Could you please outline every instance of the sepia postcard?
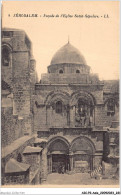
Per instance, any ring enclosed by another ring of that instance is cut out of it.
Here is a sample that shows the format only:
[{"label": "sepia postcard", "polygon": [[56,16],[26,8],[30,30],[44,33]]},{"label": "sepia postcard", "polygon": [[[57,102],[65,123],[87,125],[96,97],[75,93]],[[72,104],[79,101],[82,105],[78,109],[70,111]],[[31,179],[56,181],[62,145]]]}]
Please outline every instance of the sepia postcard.
[{"label": "sepia postcard", "polygon": [[2,57],[1,60],[1,143],[2,147],[1,158],[1,174],[2,188],[17,187],[22,188],[26,187],[41,188],[55,187],[64,188],[117,188],[117,195],[119,186],[119,171],[120,165],[119,160],[120,156],[119,145],[120,140],[119,127],[119,25],[119,1],[19,1],[2,1],[2,11],[1,48]]}]

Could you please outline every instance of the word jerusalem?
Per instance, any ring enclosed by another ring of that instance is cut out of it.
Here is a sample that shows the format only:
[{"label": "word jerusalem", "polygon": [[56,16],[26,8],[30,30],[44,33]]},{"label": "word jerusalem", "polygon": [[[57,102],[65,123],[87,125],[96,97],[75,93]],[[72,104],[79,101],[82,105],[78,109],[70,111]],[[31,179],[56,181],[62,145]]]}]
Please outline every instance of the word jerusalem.
[{"label": "word jerusalem", "polygon": [[22,14],[16,13],[18,14],[14,14],[13,17],[38,17],[38,14]]}]

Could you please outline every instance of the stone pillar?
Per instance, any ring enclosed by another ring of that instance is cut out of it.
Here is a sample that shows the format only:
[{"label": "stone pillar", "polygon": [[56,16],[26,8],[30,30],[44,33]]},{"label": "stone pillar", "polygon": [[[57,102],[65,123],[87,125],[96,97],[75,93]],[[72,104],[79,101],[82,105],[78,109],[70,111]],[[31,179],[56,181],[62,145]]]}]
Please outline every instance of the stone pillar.
[{"label": "stone pillar", "polygon": [[71,155],[70,158],[70,170],[73,171],[73,155]]},{"label": "stone pillar", "polygon": [[51,154],[50,161],[50,169],[51,167],[50,171],[52,174],[52,156]]},{"label": "stone pillar", "polygon": [[70,108],[70,126],[72,126],[73,122],[73,110],[74,109]]},{"label": "stone pillar", "polygon": [[48,109],[46,105],[46,126],[48,123]]},{"label": "stone pillar", "polygon": [[93,170],[94,166],[94,159],[93,155],[90,155],[90,170]]},{"label": "stone pillar", "polygon": [[75,107],[71,107],[73,108],[70,108],[70,126],[75,126]]},{"label": "stone pillar", "polygon": [[50,127],[51,123],[51,115],[52,115],[51,111],[51,107],[49,107],[46,109],[47,113],[47,125],[49,125]]},{"label": "stone pillar", "polygon": [[48,173],[52,173],[52,156],[51,153],[48,157],[47,155],[48,165]]},{"label": "stone pillar", "polygon": [[50,107],[50,126],[54,125],[53,124],[53,110],[51,105]]},{"label": "stone pillar", "polygon": [[71,151],[69,154],[69,161],[70,167],[70,171],[73,171],[73,153]]},{"label": "stone pillar", "polygon": [[42,183],[44,181],[46,181],[47,176],[48,172],[48,168],[47,165],[48,167],[47,162],[47,148],[45,147],[42,152],[42,168],[41,179]]},{"label": "stone pillar", "polygon": [[5,159],[2,159],[1,162],[1,184],[4,185],[4,181],[5,177],[4,179],[5,175]]},{"label": "stone pillar", "polygon": [[38,173],[35,178],[35,184],[40,184],[40,173]]},{"label": "stone pillar", "polygon": [[68,104],[66,107],[67,119],[67,124],[69,127],[70,123],[70,106]]}]

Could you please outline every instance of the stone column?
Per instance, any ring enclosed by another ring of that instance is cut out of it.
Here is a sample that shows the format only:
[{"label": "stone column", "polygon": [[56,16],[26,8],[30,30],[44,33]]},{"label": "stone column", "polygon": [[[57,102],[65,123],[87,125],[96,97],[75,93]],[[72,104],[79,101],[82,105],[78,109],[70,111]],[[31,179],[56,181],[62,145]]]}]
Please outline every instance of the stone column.
[{"label": "stone column", "polygon": [[42,169],[41,176],[42,180],[41,178],[42,183],[44,180],[45,182],[48,174],[48,169],[47,165],[48,167],[47,160],[47,148],[45,147],[42,152]]},{"label": "stone column", "polygon": [[52,174],[52,154],[50,157],[50,171]]},{"label": "stone column", "polygon": [[6,164],[4,157],[1,161],[1,184],[4,185],[5,175],[5,162]]},{"label": "stone column", "polygon": [[70,107],[70,125],[74,127],[75,125],[75,116],[76,110],[74,109],[76,109],[74,105],[71,109]]},{"label": "stone column", "polygon": [[47,158],[48,161],[48,173],[52,173],[52,155],[51,154],[47,157],[48,159]]},{"label": "stone column", "polygon": [[73,122],[73,111],[72,113],[73,109],[71,107],[70,109],[70,126],[72,126]]},{"label": "stone column", "polygon": [[50,126],[54,125],[53,124],[53,117],[52,106],[50,106]]},{"label": "stone column", "polygon": [[94,165],[94,159],[93,155],[90,155],[90,169],[92,172]]},{"label": "stone column", "polygon": [[48,109],[46,105],[46,126],[48,122],[47,119],[48,121],[48,115],[47,117],[48,113]]},{"label": "stone column", "polygon": [[73,153],[71,153],[73,152],[69,153],[69,161],[70,167],[70,171],[73,171]]},{"label": "stone column", "polygon": [[38,173],[35,178],[35,184],[40,184],[40,174]]},{"label": "stone column", "polygon": [[50,171],[50,160],[48,154],[47,156],[47,168],[48,174]]},{"label": "stone column", "polygon": [[49,125],[50,127],[51,123],[51,117],[52,115],[51,110],[51,106],[47,108],[47,125]]}]

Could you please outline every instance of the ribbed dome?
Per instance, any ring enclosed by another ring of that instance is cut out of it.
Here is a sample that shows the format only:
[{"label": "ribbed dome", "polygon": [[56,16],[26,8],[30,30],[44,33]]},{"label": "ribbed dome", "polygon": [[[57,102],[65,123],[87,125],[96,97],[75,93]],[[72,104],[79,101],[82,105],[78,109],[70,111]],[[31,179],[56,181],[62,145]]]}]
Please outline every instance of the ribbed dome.
[{"label": "ribbed dome", "polygon": [[65,45],[56,52],[51,61],[51,65],[58,64],[67,63],[78,64],[82,64],[86,65],[86,61],[85,59],[78,49],[77,49],[69,43],[68,43]]}]

